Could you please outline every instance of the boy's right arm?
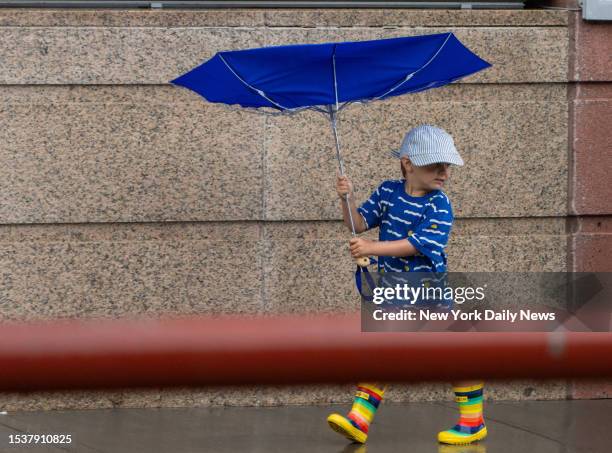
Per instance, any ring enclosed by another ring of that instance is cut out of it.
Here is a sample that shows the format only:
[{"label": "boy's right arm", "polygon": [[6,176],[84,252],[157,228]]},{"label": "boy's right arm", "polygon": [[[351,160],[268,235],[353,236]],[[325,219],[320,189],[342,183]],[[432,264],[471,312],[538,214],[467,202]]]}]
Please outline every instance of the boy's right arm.
[{"label": "boy's right arm", "polygon": [[[351,228],[349,210],[350,209],[354,224],[356,233],[361,233],[367,230],[367,226],[362,216],[357,210],[354,197],[353,195],[352,184],[346,176],[337,176],[336,190],[341,201],[341,207],[343,214],[344,223],[350,230]],[[348,202],[347,204],[346,195],[348,195]]]}]

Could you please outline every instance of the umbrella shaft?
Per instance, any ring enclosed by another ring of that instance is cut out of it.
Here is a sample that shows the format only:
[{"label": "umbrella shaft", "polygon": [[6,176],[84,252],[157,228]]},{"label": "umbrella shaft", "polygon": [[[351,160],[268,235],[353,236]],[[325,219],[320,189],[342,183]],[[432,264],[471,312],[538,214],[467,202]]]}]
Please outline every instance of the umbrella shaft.
[{"label": "umbrella shaft", "polygon": [[335,141],[336,151],[336,155],[340,171],[341,176],[344,176],[345,172],[343,160],[341,156],[339,140],[337,130],[336,115],[333,109],[330,115],[332,129]]},{"label": "umbrella shaft", "polygon": [[[337,113],[330,104],[329,111],[331,125],[335,141],[336,151],[336,155],[339,167],[340,175],[344,176],[345,173],[343,161],[340,152],[340,147],[338,135],[337,130],[336,115]],[[348,193],[345,196],[349,218],[351,226],[352,236],[356,236],[356,232]]]}]

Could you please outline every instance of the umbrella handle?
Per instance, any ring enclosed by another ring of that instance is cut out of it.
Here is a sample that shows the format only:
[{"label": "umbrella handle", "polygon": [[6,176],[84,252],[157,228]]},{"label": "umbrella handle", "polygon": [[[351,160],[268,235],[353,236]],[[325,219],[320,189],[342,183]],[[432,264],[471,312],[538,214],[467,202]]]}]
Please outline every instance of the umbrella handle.
[{"label": "umbrella handle", "polygon": [[355,259],[356,264],[361,267],[367,267],[369,264],[370,266],[370,260],[368,257],[364,256]]}]

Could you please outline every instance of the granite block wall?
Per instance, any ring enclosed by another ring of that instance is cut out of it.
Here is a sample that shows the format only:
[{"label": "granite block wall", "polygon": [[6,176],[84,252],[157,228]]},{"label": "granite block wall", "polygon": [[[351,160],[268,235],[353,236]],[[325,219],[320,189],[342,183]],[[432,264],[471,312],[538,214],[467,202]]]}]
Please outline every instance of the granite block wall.
[{"label": "granite block wall", "polygon": [[[570,55],[569,15],[563,11],[275,10],[143,11],[63,10],[0,10],[0,197],[0,321],[74,317],[169,316],[176,314],[323,312],[355,310],[358,306],[352,282],[352,262],[347,252],[348,232],[342,227],[334,188],[335,166],[332,136],[326,119],[312,112],[293,117],[265,117],[208,104],[194,93],[168,85],[168,81],[221,50],[286,43],[358,40],[451,31],[495,67],[446,88],[347,110],[338,127],[347,167],[361,199],[383,178],[400,177],[398,163],[387,156],[387,150],[398,146],[406,130],[419,123],[434,122],[452,133],[467,165],[455,171],[448,189],[458,219],[448,251],[452,271],[561,271],[568,268],[569,143],[568,70]],[[92,392],[0,394],[0,406],[3,410],[72,408],[284,404],[346,402],[351,398],[350,386],[286,388],[159,389]],[[494,382],[488,395],[508,399],[567,397],[568,382]],[[450,387],[439,384],[397,386],[390,391],[391,401],[449,399]]]}]

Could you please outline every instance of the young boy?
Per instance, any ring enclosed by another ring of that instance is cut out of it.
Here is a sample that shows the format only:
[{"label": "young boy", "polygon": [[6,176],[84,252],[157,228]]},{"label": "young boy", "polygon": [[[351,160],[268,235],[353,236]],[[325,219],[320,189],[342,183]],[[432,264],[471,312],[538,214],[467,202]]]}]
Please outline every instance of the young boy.
[{"label": "young boy", "polygon": [[[446,247],[453,223],[453,214],[450,201],[442,189],[450,176],[450,164],[462,166],[463,161],[456,149],[452,137],[442,129],[429,125],[423,125],[414,128],[406,134],[399,150],[393,152],[394,156],[399,158],[404,179],[383,181],[367,200],[357,210],[352,193],[352,185],[347,177],[338,177],[336,189],[341,201],[344,221],[350,229],[348,209],[352,214],[357,234],[375,227],[379,227],[379,241],[373,241],[356,237],[350,240],[350,252],[353,257],[378,256],[378,272],[447,272]],[[454,428],[438,433],[438,441],[447,444],[467,444],[485,438],[487,434],[482,412],[483,382],[453,382],[453,387],[459,407],[460,417]],[[384,389],[378,383],[360,383],[358,388],[352,408],[346,417],[335,413],[330,415],[327,420],[331,428],[353,441],[363,443],[367,440],[369,426],[384,395]],[[346,202],[345,194],[349,194],[349,203]]]}]

